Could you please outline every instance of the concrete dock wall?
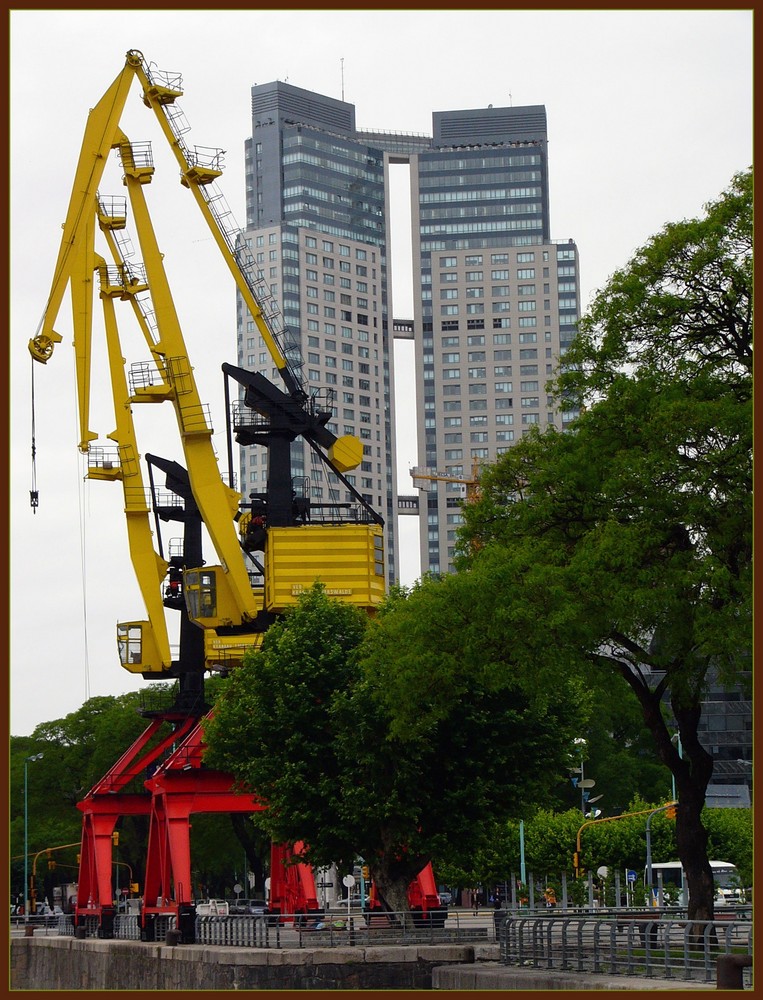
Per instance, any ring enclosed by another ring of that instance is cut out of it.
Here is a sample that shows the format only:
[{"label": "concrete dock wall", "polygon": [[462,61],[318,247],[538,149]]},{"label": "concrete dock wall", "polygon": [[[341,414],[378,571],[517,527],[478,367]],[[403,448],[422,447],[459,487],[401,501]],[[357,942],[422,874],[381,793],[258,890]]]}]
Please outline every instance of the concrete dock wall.
[{"label": "concrete dock wall", "polygon": [[11,939],[11,988],[19,990],[176,990],[391,989],[432,989],[432,971],[435,966],[471,964],[482,958],[495,960],[497,945],[467,945],[463,944],[285,949],[248,949],[198,945],[169,946],[161,943],[58,937],[39,938],[25,937]]}]

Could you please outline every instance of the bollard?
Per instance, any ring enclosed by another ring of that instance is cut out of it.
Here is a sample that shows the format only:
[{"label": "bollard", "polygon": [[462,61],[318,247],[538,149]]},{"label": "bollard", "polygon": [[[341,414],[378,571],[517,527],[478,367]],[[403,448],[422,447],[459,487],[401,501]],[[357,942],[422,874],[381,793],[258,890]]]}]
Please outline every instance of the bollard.
[{"label": "bollard", "polygon": [[87,928],[83,925],[78,925],[75,929],[75,939],[87,939]]},{"label": "bollard", "polygon": [[30,937],[34,936],[35,927],[26,923],[24,931],[25,936]]},{"label": "bollard", "polygon": [[168,946],[175,946],[179,944],[181,936],[179,930],[175,929],[169,929],[166,933],[165,944]]},{"label": "bollard", "polygon": [[718,956],[716,968],[716,989],[743,989],[743,968],[752,967],[752,955],[726,954]]}]

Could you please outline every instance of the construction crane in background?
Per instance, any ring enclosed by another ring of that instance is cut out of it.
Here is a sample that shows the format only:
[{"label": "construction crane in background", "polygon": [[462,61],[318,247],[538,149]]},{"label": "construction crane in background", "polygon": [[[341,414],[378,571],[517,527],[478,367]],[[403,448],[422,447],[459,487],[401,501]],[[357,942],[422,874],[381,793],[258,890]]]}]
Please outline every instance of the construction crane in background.
[{"label": "construction crane in background", "polygon": [[471,475],[455,474],[426,467],[415,466],[409,470],[415,489],[430,490],[429,483],[435,482],[459,483],[465,486],[465,499],[468,504],[479,498],[479,461],[475,458],[472,463]]},{"label": "construction crane in background", "polygon": [[[266,807],[255,795],[234,794],[232,776],[202,768],[205,672],[235,669],[248,649],[258,647],[268,626],[319,578],[336,598],[373,612],[385,595],[383,521],[343,474],[361,464],[364,445],[352,435],[336,436],[330,431],[331,399],[305,390],[299,375],[299,346],[282,324],[279,311],[217,186],[222,170],[222,150],[187,145],[188,126],[176,102],[182,94],[181,76],[155,71],[138,50],[129,50],[123,70],[89,114],[50,293],[41,324],[28,346],[35,361],[47,365],[62,337],[54,330],[66,290],[70,292],[80,425],[79,450],[88,457],[88,479],[121,482],[131,558],[149,620],[117,623],[117,640],[121,666],[150,680],[177,679],[172,704],[144,711],[150,725],[78,805],[83,814],[82,847],[75,920],[103,937],[113,936],[114,911],[111,882],[113,833],[122,815],[149,816],[144,902],[140,915],[142,940],[155,940],[158,919],[174,917],[185,941],[192,940],[194,924],[190,853],[190,817],[193,812],[253,812]],[[224,364],[228,459],[232,465],[233,442],[264,445],[269,451],[267,490],[245,497],[222,477],[212,443],[213,427],[199,393],[145,195],[156,173],[150,143],[132,143],[119,126],[132,81],[142,85],[142,102],[153,111],[179,165],[181,184],[191,191],[283,381],[283,391],[255,372]],[[299,846],[272,845],[270,911],[294,913],[319,909],[311,869],[298,861]],[[116,426],[103,445],[89,425],[95,288],[102,304]],[[142,472],[132,409],[166,403],[174,408],[185,465],[146,453],[148,486]],[[301,436],[353,500],[314,502],[307,483],[297,484],[291,479],[290,444]],[[148,357],[126,368],[115,305],[126,301],[145,341]],[[99,190],[110,151],[118,153],[128,197],[107,198]],[[416,885],[423,909],[439,908],[430,869]],[[181,612],[179,656],[171,656],[165,611]],[[160,524],[174,521],[183,525],[182,545],[164,549]],[[126,231],[128,199],[144,261],[135,265]],[[202,552],[203,528],[207,531],[219,562],[207,565]],[[237,403],[229,406],[229,379],[238,384]],[[112,264],[95,248],[98,235],[105,241]]]}]

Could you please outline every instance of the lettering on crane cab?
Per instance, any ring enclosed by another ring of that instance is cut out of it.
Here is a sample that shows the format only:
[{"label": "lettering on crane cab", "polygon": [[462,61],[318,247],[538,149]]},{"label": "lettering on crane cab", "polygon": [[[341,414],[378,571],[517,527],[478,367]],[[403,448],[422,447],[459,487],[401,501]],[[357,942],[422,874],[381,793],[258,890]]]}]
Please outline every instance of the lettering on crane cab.
[{"label": "lettering on crane cab", "polygon": [[[353,593],[353,588],[326,588],[324,592],[328,596],[347,596]],[[299,595],[305,592],[305,587],[300,584],[293,584],[291,590],[293,596]]]}]

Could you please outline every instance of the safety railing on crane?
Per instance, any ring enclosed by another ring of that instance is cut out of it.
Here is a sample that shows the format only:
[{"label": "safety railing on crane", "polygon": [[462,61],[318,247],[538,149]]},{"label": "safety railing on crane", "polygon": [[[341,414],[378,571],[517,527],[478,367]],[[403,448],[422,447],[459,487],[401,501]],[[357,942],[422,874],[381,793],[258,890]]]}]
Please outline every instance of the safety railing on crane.
[{"label": "safety railing on crane", "polygon": [[135,252],[130,235],[126,228],[127,210],[127,199],[121,196],[103,196],[97,193],[98,217],[102,230],[111,237],[110,244],[117,263],[113,266],[107,266],[101,277],[102,291],[104,278],[110,285],[117,287],[121,282],[122,291],[129,294],[142,322],[148,341],[154,346],[160,341],[159,332],[151,297],[146,284],[145,265],[132,263]]},{"label": "safety railing on crane", "polygon": [[[200,170],[198,188],[224,240],[268,326],[270,333],[286,361],[289,372],[297,385],[302,386],[299,371],[304,364],[299,343],[290,333],[284,322],[278,303],[257,271],[254,259],[243,232],[236,222],[224,195],[213,179],[222,172],[224,150],[212,147],[189,146],[184,137],[191,130],[186,118],[174,99],[170,101],[158,101],[159,105],[190,173]],[[143,71],[151,84],[177,94],[182,94],[182,78],[180,74],[161,72],[148,65],[141,55]]]}]

